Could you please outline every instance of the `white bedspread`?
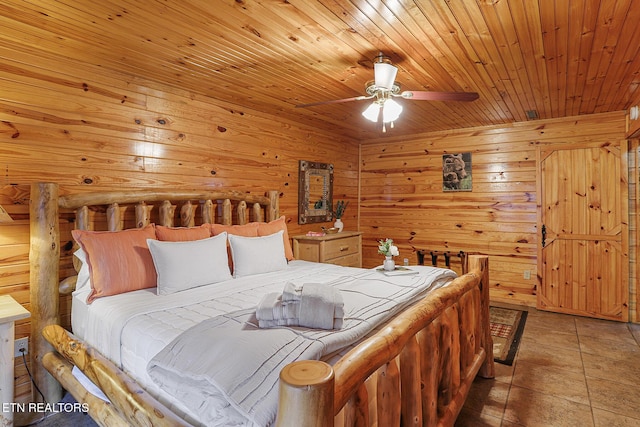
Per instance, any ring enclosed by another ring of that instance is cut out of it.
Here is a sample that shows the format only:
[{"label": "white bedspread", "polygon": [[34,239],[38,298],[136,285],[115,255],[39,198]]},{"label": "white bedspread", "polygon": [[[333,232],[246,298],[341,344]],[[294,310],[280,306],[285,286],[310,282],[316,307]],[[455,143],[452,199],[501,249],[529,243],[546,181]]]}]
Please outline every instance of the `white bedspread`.
[{"label": "white bedspread", "polygon": [[[294,261],[284,271],[239,278],[213,285],[164,296],[155,295],[153,289],[138,291],[97,300],[85,310],[75,310],[85,315],[72,320],[75,329],[83,331],[82,338],[125,370],[165,404],[185,414],[189,420],[205,425],[267,425],[274,419],[277,391],[268,394],[264,391],[277,389],[277,373],[291,358],[285,355],[278,362],[274,359],[269,368],[263,369],[264,383],[255,387],[255,374],[259,369],[249,369],[248,353],[263,354],[264,349],[288,339],[293,343],[305,342],[310,338],[318,341],[296,351],[303,358],[318,358],[328,354],[365,334],[378,323],[384,321],[437,285],[431,286],[430,281],[438,277],[452,278],[456,274],[451,271],[426,267],[416,267],[422,274],[408,276],[388,277],[376,271]],[[301,285],[305,283],[330,282],[340,290],[344,299],[345,323],[338,336],[325,338],[330,331],[308,330],[301,334],[297,328],[275,329],[272,337],[260,330],[260,336],[246,323],[264,293],[281,291],[287,281]],[[145,369],[149,361],[183,332],[192,328],[196,339],[190,343],[187,335],[180,353],[188,355],[185,361],[195,367],[200,366],[206,360],[223,360],[245,374],[247,388],[239,387],[235,375],[219,378],[214,375],[215,370],[206,372],[207,380],[223,386],[211,388],[196,401],[191,401],[195,394],[187,392],[188,398],[179,395],[183,390],[174,390],[172,397],[152,381]],[[213,332],[214,341],[239,343],[242,348],[234,350],[225,344],[205,349],[202,343],[205,332]],[[248,338],[239,339],[238,331],[244,328],[242,335]],[[263,415],[259,414],[261,406],[268,408]],[[231,404],[225,397],[231,397]]]}]

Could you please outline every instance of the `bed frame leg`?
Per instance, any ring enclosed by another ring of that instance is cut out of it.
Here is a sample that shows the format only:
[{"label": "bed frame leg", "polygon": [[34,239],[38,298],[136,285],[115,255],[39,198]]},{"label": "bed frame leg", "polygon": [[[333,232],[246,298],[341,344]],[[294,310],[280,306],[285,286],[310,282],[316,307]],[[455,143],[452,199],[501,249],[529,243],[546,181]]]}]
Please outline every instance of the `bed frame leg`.
[{"label": "bed frame leg", "polygon": [[[481,299],[481,313],[482,325],[489,325],[489,307],[490,303],[489,288],[489,280],[488,257],[479,255],[468,255],[468,261],[469,271],[479,271],[481,275],[480,284],[480,289],[482,294]],[[495,367],[493,355],[493,342],[489,327],[482,329],[481,345],[485,350],[486,356],[485,360],[480,369],[478,375],[484,378],[495,378]]]},{"label": "bed frame leg", "polygon": [[[45,402],[50,403],[60,402],[62,395],[62,386],[47,372],[42,363],[43,356],[53,349],[42,335],[42,331],[47,325],[59,324],[59,296],[58,292],[60,245],[58,194],[58,185],[53,183],[35,183],[31,185],[30,200],[30,304],[32,312],[31,323],[31,365],[35,382],[43,395]],[[41,402],[42,398],[33,387],[32,398],[34,402]]]}]

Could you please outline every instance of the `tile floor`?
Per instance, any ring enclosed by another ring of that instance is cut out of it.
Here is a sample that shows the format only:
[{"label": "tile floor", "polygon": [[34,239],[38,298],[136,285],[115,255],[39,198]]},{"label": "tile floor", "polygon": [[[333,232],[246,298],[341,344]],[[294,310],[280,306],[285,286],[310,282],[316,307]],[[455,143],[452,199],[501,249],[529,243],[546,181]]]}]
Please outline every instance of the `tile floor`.
[{"label": "tile floor", "polygon": [[544,312],[530,309],[521,343],[513,366],[496,364],[496,378],[491,380],[476,378],[466,403],[456,423],[456,427],[513,427],[517,426],[538,427],[617,427],[640,426],[640,324],[629,324]]}]

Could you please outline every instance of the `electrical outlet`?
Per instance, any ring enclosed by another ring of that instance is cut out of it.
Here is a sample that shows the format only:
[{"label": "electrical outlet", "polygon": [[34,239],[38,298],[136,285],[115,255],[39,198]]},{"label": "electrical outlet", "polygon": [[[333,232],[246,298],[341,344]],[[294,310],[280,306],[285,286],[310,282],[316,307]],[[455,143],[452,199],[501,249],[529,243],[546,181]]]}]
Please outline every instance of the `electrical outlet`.
[{"label": "electrical outlet", "polygon": [[523,276],[525,280],[530,280],[531,278],[531,274],[530,270],[525,270]]},{"label": "electrical outlet", "polygon": [[28,339],[29,338],[26,337],[15,340],[14,345],[14,357],[21,357],[23,353],[19,351],[21,350],[19,349],[25,349],[24,354],[27,355],[28,353]]}]

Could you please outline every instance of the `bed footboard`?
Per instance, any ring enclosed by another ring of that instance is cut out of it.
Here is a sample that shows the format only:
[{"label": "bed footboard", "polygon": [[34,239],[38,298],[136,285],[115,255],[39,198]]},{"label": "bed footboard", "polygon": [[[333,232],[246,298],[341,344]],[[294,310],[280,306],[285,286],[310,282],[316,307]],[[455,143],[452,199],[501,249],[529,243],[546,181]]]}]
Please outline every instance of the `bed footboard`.
[{"label": "bed footboard", "polygon": [[494,377],[492,342],[489,326],[489,298],[488,257],[474,255],[469,257],[469,273],[462,276],[446,287],[439,289],[400,315],[379,332],[350,351],[332,367],[320,361],[300,361],[290,365],[281,372],[279,406],[276,426],[393,426],[407,425],[430,426],[453,426],[476,375],[488,378]]},{"label": "bed footboard", "polygon": [[[58,325],[49,325],[43,329],[44,338],[53,345],[58,352],[47,353],[43,358],[43,365],[74,397],[79,402],[84,402],[90,415],[100,426],[188,426],[189,424],[185,422],[141,388],[129,377],[103,356]],[[107,402],[91,394],[72,374],[72,369],[75,364],[89,379],[101,389],[111,401]]]}]

